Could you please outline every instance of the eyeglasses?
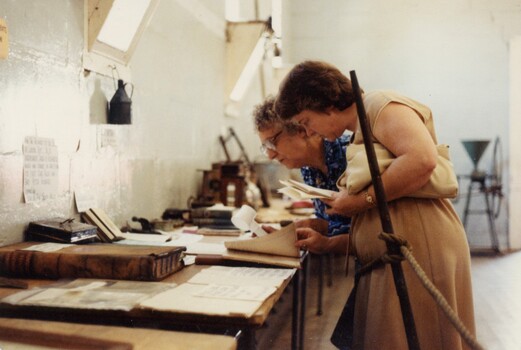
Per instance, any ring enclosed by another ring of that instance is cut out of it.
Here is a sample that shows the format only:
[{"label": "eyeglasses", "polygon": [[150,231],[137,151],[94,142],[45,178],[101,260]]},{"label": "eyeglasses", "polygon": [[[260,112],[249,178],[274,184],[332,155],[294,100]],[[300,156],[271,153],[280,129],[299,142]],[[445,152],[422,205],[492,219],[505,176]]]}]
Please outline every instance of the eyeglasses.
[{"label": "eyeglasses", "polygon": [[278,137],[282,134],[283,130],[280,130],[280,131],[270,138],[265,140],[261,145],[260,148],[261,152],[265,155],[268,155],[268,150],[276,151],[276,146]]}]

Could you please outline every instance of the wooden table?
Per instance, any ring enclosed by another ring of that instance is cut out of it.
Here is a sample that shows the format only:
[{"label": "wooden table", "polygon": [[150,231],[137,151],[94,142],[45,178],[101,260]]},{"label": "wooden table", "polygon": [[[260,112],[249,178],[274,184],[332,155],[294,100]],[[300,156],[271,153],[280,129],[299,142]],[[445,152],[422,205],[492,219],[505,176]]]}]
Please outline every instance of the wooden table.
[{"label": "wooden table", "polygon": [[[293,320],[292,349],[301,349],[303,345],[305,298],[307,267],[307,255],[303,259],[303,269],[298,271],[292,278],[287,278],[275,292],[263,302],[260,308],[250,317],[244,317],[231,315],[220,316],[136,308],[129,311],[80,309],[2,304],[0,304],[0,314],[5,317],[10,317],[90,324],[97,324],[170,330],[224,334],[238,336],[238,349],[255,349],[255,330],[263,325],[271,310],[289,284],[293,280]],[[163,282],[184,283],[197,273],[208,267],[203,265],[191,265],[161,281]],[[29,288],[51,284],[56,281],[48,280],[22,280],[29,284]],[[0,299],[19,291],[12,288],[0,288]]]},{"label": "wooden table", "polygon": [[[42,307],[0,304],[0,314],[5,317],[23,318],[89,324],[150,328],[166,330],[197,332],[202,335],[210,333],[225,334],[237,336],[238,349],[255,349],[255,330],[263,326],[268,316],[286,288],[292,283],[293,288],[292,311],[292,349],[303,349],[304,341],[306,290],[309,257],[306,252],[301,259],[302,269],[298,270],[291,279],[286,279],[276,292],[266,299],[258,310],[251,317],[229,316],[219,316],[159,310],[143,309],[138,308],[127,311],[81,309]],[[289,214],[283,207],[283,201],[277,201],[273,207],[268,210],[259,210],[266,221],[277,222],[279,217],[285,220],[295,219],[294,215]],[[191,265],[163,280],[165,282],[180,284],[184,283],[207,266],[201,265]],[[29,284],[29,288],[51,284],[55,282],[50,280],[23,280]],[[0,288],[0,299],[17,292],[17,289],[7,288]]]},{"label": "wooden table", "polygon": [[190,349],[213,350],[236,350],[237,342],[235,338],[228,336],[147,329],[92,325],[36,320],[0,318],[0,348],[10,348],[5,344],[8,342],[17,344],[45,346],[56,348],[68,348],[97,350],[101,349],[166,350],[183,350]]}]

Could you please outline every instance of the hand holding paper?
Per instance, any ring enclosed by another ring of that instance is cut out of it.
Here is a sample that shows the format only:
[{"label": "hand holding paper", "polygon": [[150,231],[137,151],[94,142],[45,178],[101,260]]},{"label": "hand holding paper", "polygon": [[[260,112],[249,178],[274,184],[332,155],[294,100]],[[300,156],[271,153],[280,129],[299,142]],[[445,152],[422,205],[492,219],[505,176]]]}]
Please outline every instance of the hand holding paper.
[{"label": "hand holding paper", "polygon": [[332,194],[336,192],[324,189],[316,188],[300,182],[291,179],[287,181],[281,180],[279,182],[286,186],[278,190],[279,193],[283,193],[291,198],[296,200],[311,199],[332,199]]}]

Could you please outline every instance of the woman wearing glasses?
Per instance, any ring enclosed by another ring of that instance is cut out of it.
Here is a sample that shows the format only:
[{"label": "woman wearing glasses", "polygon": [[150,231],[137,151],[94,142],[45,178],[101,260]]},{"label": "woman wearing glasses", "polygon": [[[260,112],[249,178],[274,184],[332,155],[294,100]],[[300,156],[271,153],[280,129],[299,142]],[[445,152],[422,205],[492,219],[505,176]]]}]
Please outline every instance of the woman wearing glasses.
[{"label": "woman wearing glasses", "polygon": [[[303,128],[295,123],[284,123],[273,111],[274,97],[268,97],[264,102],[256,107],[253,114],[255,127],[261,141],[261,151],[272,160],[275,159],[289,169],[300,168],[305,183],[315,187],[337,191],[336,182],[346,167],[345,153],[348,142],[347,136],[342,136],[332,141],[326,141],[317,135],[308,137]],[[337,235],[349,232],[350,218],[338,215],[327,215],[325,203],[318,200],[313,200],[316,215],[319,220],[301,220],[297,222],[297,226],[302,228],[299,231],[299,241],[295,244],[299,247],[305,246],[311,252],[320,254],[330,252],[346,253],[347,245],[347,236],[343,235],[338,237]]]}]

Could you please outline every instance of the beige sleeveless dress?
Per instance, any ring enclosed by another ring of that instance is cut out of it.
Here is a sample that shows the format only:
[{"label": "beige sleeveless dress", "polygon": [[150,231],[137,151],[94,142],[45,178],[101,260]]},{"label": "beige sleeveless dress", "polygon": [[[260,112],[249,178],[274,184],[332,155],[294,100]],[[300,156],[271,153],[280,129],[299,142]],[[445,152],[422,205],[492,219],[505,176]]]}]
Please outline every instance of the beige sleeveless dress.
[{"label": "beige sleeveless dress", "polygon": [[[449,199],[433,199],[401,198],[388,203],[394,232],[405,238],[411,244],[413,254],[429,278],[440,291],[471,333],[475,334],[469,250],[464,230],[460,220]],[[399,302],[394,285],[391,267],[387,264],[362,276],[357,289],[354,314],[353,349],[390,349],[395,350],[408,348]],[[402,265],[421,350],[447,350],[468,349],[464,341],[421,283],[406,261]],[[386,250],[385,243],[376,237],[382,230],[377,207],[352,217],[352,245],[354,253],[363,265],[382,255]],[[384,107],[391,102],[401,103],[414,109],[423,121],[436,143],[436,138],[430,109],[422,104],[390,91],[375,91],[364,95],[364,104],[372,130],[378,122],[379,114]],[[360,129],[354,136],[353,143],[364,143]]]}]

